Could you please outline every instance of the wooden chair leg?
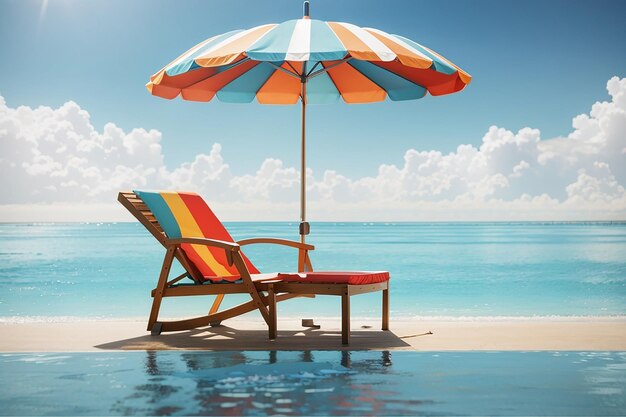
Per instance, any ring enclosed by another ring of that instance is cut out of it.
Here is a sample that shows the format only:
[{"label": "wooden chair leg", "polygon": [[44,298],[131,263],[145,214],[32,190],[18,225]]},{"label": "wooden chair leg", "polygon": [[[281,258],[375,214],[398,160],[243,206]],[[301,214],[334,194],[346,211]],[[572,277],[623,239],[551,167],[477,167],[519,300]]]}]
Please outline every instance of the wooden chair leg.
[{"label": "wooden chair leg", "polygon": [[384,290],[382,292],[382,330],[389,330],[389,288],[388,288]]},{"label": "wooden chair leg", "polygon": [[306,250],[302,249],[299,249],[298,253],[297,268],[298,272],[305,272],[305,266]]},{"label": "wooden chair leg", "polygon": [[347,287],[342,295],[342,345],[349,345],[350,331],[350,294],[349,287]]},{"label": "wooden chair leg", "polygon": [[151,332],[157,320],[163,293],[174,257],[175,249],[174,247],[170,247],[166,252],[159,278],[156,289],[155,289],[151,311],[148,322],[147,330]]},{"label": "wooden chair leg", "polygon": [[269,339],[273,340],[277,338],[277,310],[276,295],[272,284],[268,285],[268,307],[270,319],[268,329],[269,327]]},{"label": "wooden chair leg", "polygon": [[270,319],[268,310],[257,290],[250,276],[249,272],[241,255],[238,251],[233,254],[233,261],[239,272],[244,283],[248,289],[250,295],[253,301],[256,305],[264,320],[269,327]]},{"label": "wooden chair leg", "polygon": [[312,272],[313,270],[313,269],[308,251],[306,252],[305,261],[305,267],[307,272]]},{"label": "wooden chair leg", "polygon": [[309,255],[308,250],[304,249],[300,249],[298,253],[298,272],[312,272],[313,270]]},{"label": "wooden chair leg", "polygon": [[215,299],[210,309],[209,314],[213,314],[217,312],[223,300],[225,295],[223,294],[218,294]]}]

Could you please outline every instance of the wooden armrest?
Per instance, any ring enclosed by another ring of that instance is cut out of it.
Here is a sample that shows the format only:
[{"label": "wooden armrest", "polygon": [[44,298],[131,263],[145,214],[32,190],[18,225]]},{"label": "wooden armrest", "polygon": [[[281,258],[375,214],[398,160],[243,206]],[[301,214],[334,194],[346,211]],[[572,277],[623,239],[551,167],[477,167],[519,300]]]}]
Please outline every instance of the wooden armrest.
[{"label": "wooden armrest", "polygon": [[275,244],[292,247],[300,249],[310,250],[314,250],[314,246],[309,244],[304,244],[300,242],[283,239],[275,238],[259,237],[261,238],[256,238],[244,239],[236,242],[241,246],[252,244],[257,244],[261,243],[266,244]]},{"label": "wooden armrest", "polygon": [[176,239],[169,239],[164,242],[165,247],[174,245],[178,246],[181,244],[196,244],[216,247],[224,249],[226,255],[227,261],[229,266],[232,266],[234,262],[234,257],[242,258],[239,252],[240,246],[236,243],[205,238],[178,238]]},{"label": "wooden armrest", "polygon": [[168,239],[163,243],[167,246],[185,244],[195,244],[218,247],[218,248],[222,248],[227,251],[239,251],[240,245],[236,243],[205,238],[184,238]]}]

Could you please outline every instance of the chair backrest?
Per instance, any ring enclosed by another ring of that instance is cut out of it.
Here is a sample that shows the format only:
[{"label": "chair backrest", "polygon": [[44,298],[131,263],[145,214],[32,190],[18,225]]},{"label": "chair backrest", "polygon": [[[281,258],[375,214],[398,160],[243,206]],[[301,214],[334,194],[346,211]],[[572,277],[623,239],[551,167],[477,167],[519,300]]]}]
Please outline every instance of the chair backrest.
[{"label": "chair backrest", "polygon": [[[118,193],[118,200],[154,237],[159,242],[165,246],[165,242],[167,237],[160,224],[146,204],[133,191],[123,191]],[[187,271],[192,279],[197,282],[201,282],[205,279],[200,272],[190,261],[184,251],[179,247],[175,252],[175,257]]]},{"label": "chair backrest", "polygon": [[[164,191],[157,192],[135,190],[134,193],[147,207],[167,238],[179,238],[183,237],[206,238],[234,242],[232,237],[202,198],[197,193]],[[200,280],[225,281],[234,281],[239,279],[239,273],[234,265],[228,265],[226,255],[223,249],[209,246],[192,244],[182,244],[181,248],[185,256],[200,274]],[[254,274],[260,272],[242,252],[243,258],[250,273]],[[197,281],[199,277],[194,277]]]}]

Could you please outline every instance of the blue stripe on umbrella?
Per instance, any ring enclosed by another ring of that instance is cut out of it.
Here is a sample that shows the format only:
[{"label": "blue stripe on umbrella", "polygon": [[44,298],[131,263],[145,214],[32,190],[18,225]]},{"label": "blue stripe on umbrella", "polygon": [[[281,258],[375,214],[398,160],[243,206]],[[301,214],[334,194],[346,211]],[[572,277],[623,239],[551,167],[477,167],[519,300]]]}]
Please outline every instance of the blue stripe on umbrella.
[{"label": "blue stripe on umbrella", "polygon": [[326,22],[318,20],[311,20],[311,28],[310,61],[339,60],[343,59],[347,54],[347,50]]},{"label": "blue stripe on umbrella", "polygon": [[[235,103],[249,103],[253,101],[256,94],[263,85],[274,72],[276,68],[270,64],[265,62],[261,62],[229,83],[217,92],[217,96],[220,101]],[[282,65],[282,61],[274,63],[278,66]]]},{"label": "blue stripe on umbrella", "polygon": [[372,81],[385,90],[392,101],[399,101],[417,99],[424,97],[426,93],[426,89],[393,73],[370,62],[357,60],[351,60],[348,64],[352,66]]},{"label": "blue stripe on umbrella", "polygon": [[390,35],[405,42],[414,48],[428,57],[433,60],[433,68],[438,72],[450,75],[458,71],[457,69],[447,63],[443,61],[437,56],[425,49],[420,45],[409,39],[398,35]]},{"label": "blue stripe on umbrella", "polygon": [[272,61],[270,62],[284,61],[288,48],[297,20],[291,20],[280,24],[267,32],[262,38],[258,40],[245,51],[247,55],[250,59],[261,61]]},{"label": "blue stripe on umbrella", "polygon": [[325,104],[337,102],[340,98],[340,94],[335,85],[326,72],[324,72],[308,80],[306,90],[306,95],[307,103],[314,104]]},{"label": "blue stripe on umbrella", "polygon": [[235,30],[218,36],[210,42],[209,42],[178,64],[166,70],[166,74],[169,76],[173,76],[181,74],[199,67],[195,62],[195,58],[206,52],[207,50],[221,42],[229,37],[234,35],[243,31],[244,30]]}]

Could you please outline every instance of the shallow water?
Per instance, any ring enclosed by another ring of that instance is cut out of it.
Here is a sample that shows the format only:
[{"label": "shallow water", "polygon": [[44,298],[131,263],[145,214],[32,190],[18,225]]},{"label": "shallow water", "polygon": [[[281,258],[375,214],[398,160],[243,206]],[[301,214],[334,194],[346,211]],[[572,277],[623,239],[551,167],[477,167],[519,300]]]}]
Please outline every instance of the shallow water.
[{"label": "shallow water", "polygon": [[0,354],[0,415],[344,415],[504,415],[605,416],[626,414],[626,352],[483,352],[463,353],[313,351],[293,352],[153,352]]},{"label": "shallow water", "polygon": [[[389,270],[391,274],[391,316],[601,316],[626,314],[626,223],[551,224],[529,223],[314,223],[309,241],[317,246],[311,258],[317,270]],[[0,224],[0,317],[7,321],[34,317],[144,317],[149,310],[150,302],[149,292],[155,285],[164,253],[163,249],[139,223],[104,224]],[[261,271],[294,271],[296,264],[296,252],[290,248],[262,245],[245,249]],[[288,223],[226,223],[235,239],[260,236],[296,238],[297,225]],[[340,309],[339,301],[331,296],[280,303],[279,314],[308,314],[338,316]],[[205,296],[164,301],[164,316],[183,316],[205,312],[210,302]],[[353,316],[372,316],[380,314],[380,294],[366,294],[352,299]],[[225,303],[234,305],[243,299],[230,295]]]}]

